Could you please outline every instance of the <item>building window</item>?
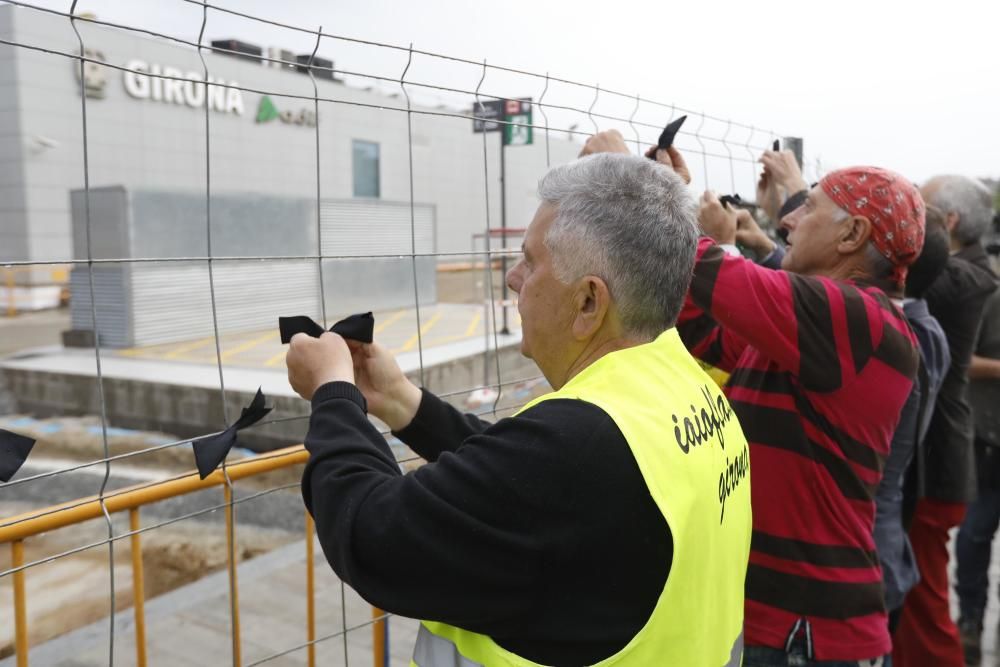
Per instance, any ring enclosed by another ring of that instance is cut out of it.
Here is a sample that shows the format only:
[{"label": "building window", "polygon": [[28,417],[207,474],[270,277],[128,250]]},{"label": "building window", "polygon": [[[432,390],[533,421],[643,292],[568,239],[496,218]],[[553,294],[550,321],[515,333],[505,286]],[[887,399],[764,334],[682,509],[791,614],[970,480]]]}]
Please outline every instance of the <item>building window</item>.
[{"label": "building window", "polygon": [[353,140],[352,144],[353,162],[353,193],[355,197],[365,197],[376,198],[380,197],[379,160],[379,143],[357,140]]}]

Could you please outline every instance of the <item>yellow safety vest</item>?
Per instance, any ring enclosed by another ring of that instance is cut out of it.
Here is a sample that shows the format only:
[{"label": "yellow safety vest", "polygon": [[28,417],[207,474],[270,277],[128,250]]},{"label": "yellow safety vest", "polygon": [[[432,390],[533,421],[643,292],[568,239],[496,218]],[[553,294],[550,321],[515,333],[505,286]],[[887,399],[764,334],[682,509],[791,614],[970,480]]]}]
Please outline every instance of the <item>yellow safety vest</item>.
[{"label": "yellow safety vest", "polygon": [[728,381],[730,373],[701,360],[697,360],[700,366],[719,387],[724,387]]},{"label": "yellow safety vest", "polygon": [[[543,396],[525,406],[522,411],[542,401],[560,398],[584,400],[603,409],[614,421],[627,440],[651,494],[669,526],[673,540],[673,557],[666,582],[649,621],[622,650],[597,664],[678,667],[736,667],[741,664],[745,577],[749,554],[751,531],[749,456],[746,440],[728,401],[682,345],[675,328],[662,333],[654,342],[610,353],[583,370],[558,391]],[[411,665],[418,667],[537,667],[537,664],[502,648],[489,637],[441,623],[424,621],[420,628]]]}]

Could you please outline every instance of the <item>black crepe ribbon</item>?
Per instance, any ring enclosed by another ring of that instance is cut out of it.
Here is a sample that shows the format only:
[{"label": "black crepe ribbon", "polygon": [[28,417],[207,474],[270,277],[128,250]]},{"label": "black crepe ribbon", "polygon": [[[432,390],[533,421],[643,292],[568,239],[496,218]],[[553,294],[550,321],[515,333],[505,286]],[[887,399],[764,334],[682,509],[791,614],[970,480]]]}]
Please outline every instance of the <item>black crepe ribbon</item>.
[{"label": "black crepe ribbon", "polygon": [[[659,138],[657,144],[657,150],[666,149],[672,146],[676,135],[688,116],[684,115],[666,125]],[[655,151],[652,157],[655,161]]]},{"label": "black crepe ribbon", "polygon": [[7,483],[20,468],[30,453],[35,443],[34,439],[5,430],[0,428],[0,482]]},{"label": "black crepe ribbon", "polygon": [[739,194],[734,194],[730,195],[722,195],[719,200],[724,209],[727,205],[734,208],[742,205],[742,200]]},{"label": "black crepe ribbon", "polygon": [[249,407],[243,408],[241,415],[237,421],[220,434],[199,439],[193,442],[193,447],[195,459],[200,478],[203,480],[215,470],[226,457],[237,441],[237,432],[258,422],[273,409],[265,405],[265,396],[259,388]]},{"label": "black crepe ribbon", "polygon": [[[343,337],[365,343],[373,342],[374,318],[371,312],[366,313],[355,314],[337,322],[328,330]],[[304,333],[312,337],[318,338],[327,330],[307,316],[294,316],[292,317],[279,317],[280,336],[282,344],[288,344],[293,336],[299,333]]]}]

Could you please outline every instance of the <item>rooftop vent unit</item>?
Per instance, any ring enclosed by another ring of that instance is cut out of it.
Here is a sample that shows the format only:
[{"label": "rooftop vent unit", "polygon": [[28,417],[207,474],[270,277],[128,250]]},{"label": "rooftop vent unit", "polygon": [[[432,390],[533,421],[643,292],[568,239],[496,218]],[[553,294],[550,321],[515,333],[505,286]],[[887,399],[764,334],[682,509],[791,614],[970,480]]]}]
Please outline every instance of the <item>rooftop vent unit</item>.
[{"label": "rooftop vent unit", "polygon": [[[315,77],[335,81],[333,70],[334,64],[332,60],[316,57],[312,59],[311,68]],[[299,64],[296,69],[302,73],[308,73],[310,69],[309,63],[311,55],[297,55],[296,60]]]},{"label": "rooftop vent unit", "polygon": [[221,40],[214,40],[211,42],[213,49],[222,54],[238,57],[260,62],[263,51],[261,47],[234,39],[225,39]]}]

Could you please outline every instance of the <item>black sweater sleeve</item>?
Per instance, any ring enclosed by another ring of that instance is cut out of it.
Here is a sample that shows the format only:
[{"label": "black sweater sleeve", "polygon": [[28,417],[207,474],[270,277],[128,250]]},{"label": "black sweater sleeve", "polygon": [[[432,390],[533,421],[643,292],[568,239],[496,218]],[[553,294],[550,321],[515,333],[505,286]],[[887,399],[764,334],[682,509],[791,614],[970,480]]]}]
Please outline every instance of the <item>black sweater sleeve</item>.
[{"label": "black sweater sleeve", "polygon": [[[552,399],[470,435],[455,451],[441,451],[434,462],[403,476],[384,440],[366,417],[360,392],[347,383],[331,383],[316,393],[306,444],[310,457],[303,478],[303,495],[325,554],[336,573],[370,603],[403,616],[442,621],[491,636],[505,648],[545,664],[587,664],[601,660],[627,644],[650,616],[666,579],[673,550],[669,530],[651,498],[627,442],[609,416],[594,405],[574,400]],[[429,418],[434,399],[427,394],[420,413]],[[451,410],[444,410],[444,428],[457,428]],[[432,436],[432,423],[417,425]]]},{"label": "black sweater sleeve", "polygon": [[422,389],[422,398],[416,414],[410,424],[393,434],[427,461],[434,462],[443,451],[456,451],[465,439],[486,430],[491,424],[478,418],[474,415],[460,412],[452,406],[426,390]]},{"label": "black sweater sleeve", "polygon": [[388,611],[416,618],[441,621],[490,636],[505,648],[542,664],[592,664],[624,647],[649,619],[669,572],[674,547],[668,527],[653,500],[627,442],[613,420],[597,406],[577,400],[551,399],[481,430],[426,393],[410,442],[433,439],[436,413],[444,430],[472,431],[455,451],[440,451],[435,461],[403,476],[386,443],[364,413],[364,399],[352,384],[331,382],[315,395],[306,443],[310,455],[301,488],[326,557],[338,575],[368,601]]},{"label": "black sweater sleeve", "polygon": [[304,500],[315,519],[321,545],[334,570],[362,596],[377,606],[407,616],[439,620],[469,628],[496,628],[508,620],[521,618],[534,601],[540,569],[538,547],[529,537],[532,498],[519,483],[516,467],[520,467],[516,452],[530,442],[539,443],[547,437],[532,421],[513,420],[467,439],[459,455],[443,451],[436,461],[404,477],[384,440],[364,414],[361,403],[344,396],[324,400],[315,400],[305,445],[311,454],[303,479]]}]

